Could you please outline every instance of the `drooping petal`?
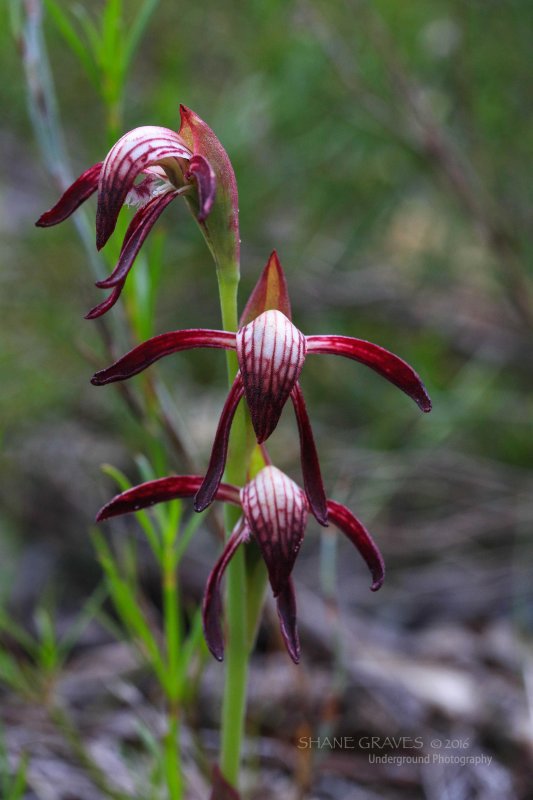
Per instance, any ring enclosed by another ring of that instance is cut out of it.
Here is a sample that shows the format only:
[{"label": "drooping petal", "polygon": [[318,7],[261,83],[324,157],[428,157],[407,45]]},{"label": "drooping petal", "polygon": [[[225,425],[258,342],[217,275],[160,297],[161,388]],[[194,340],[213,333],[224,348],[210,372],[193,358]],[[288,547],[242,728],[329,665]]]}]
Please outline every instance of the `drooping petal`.
[{"label": "drooping petal", "polygon": [[35,224],[40,227],[47,227],[55,225],[64,221],[84,202],[96,191],[103,164],[102,162],[98,162],[82,173],[64,193],[55,205],[41,216]]},{"label": "drooping petal", "polygon": [[103,164],[98,189],[98,203],[96,219],[97,248],[101,250],[114,230],[119,212],[138,174],[151,165],[171,166],[175,169],[179,169],[178,158],[190,159],[192,154],[181,137],[174,131],[162,127],[152,126],[143,126],[128,132],[115,144],[108,154]]},{"label": "drooping petal", "polygon": [[245,485],[241,491],[241,502],[247,522],[257,541],[266,564],[272,589],[275,597],[285,588],[291,573],[304,536],[308,513],[308,503],[304,491],[282,472],[274,466],[269,466],[261,470],[256,477]]},{"label": "drooping petal", "polygon": [[306,348],[304,335],[279,310],[268,310],[238,331],[236,341],[239,364],[244,381],[245,393],[258,443],[265,441],[275,429],[284,406],[300,374],[305,358]]},{"label": "drooping petal", "polygon": [[92,385],[102,385],[116,381],[127,379],[141,372],[156,361],[165,356],[184,350],[204,347],[211,348],[234,349],[236,333],[205,329],[188,329],[165,333],[154,337],[139,345],[126,354],[109,367],[96,373],[91,380]]},{"label": "drooping petal", "polygon": [[119,259],[115,268],[108,278],[95,282],[99,288],[111,288],[124,281],[128,274],[141,247],[153,226],[170,202],[180,194],[180,190],[174,190],[157,195],[135,213],[126,232]]},{"label": "drooping petal", "polygon": [[125,279],[116,285],[106,299],[94,307],[85,315],[85,319],[91,320],[102,316],[114,306],[118,300],[122,292],[125,283]]},{"label": "drooping petal", "polygon": [[224,471],[226,461],[229,437],[232,422],[238,405],[243,395],[243,386],[241,374],[238,372],[228,395],[221,414],[214,440],[209,465],[203,483],[195,497],[194,507],[197,512],[204,510],[214,499]]},{"label": "drooping petal", "polygon": [[[120,515],[137,511],[151,506],[158,503],[180,498],[193,497],[202,483],[204,477],[192,475],[172,476],[149,481],[131,488],[117,495],[100,510],[96,518],[98,522]],[[231,484],[221,483],[217,490],[216,497],[219,500],[239,505],[240,501],[239,489]]]},{"label": "drooping petal", "polygon": [[186,200],[193,214],[197,218],[212,249],[216,256],[220,270],[233,280],[239,276],[240,251],[240,241],[238,215],[238,196],[236,179],[230,160],[223,146],[211,128],[193,110],[180,105],[181,124],[179,134],[194,155],[198,155],[206,159],[215,174],[217,191],[216,198],[208,217],[202,221],[201,216],[201,195],[197,198],[192,194],[186,196]]},{"label": "drooping petal", "polygon": [[204,634],[207,645],[213,656],[219,661],[223,661],[224,647],[224,640],[221,622],[222,602],[221,598],[220,585],[223,575],[230,561],[241,542],[247,539],[249,534],[245,521],[241,518],[226,543],[222,553],[209,576],[205,590],[202,609]]},{"label": "drooping petal", "polygon": [[194,178],[197,186],[199,202],[198,219],[200,223],[204,222],[212,210],[216,195],[216,175],[209,161],[201,155],[197,154],[192,157],[189,163],[189,169],[185,176],[187,180]]},{"label": "drooping petal", "polygon": [[380,552],[369,533],[364,526],[347,507],[332,500],[328,500],[328,509],[330,521],[342,531],[357,549],[367,565],[371,573],[373,582],[371,587],[371,591],[377,591],[382,585],[385,574],[384,562]]},{"label": "drooping petal", "polygon": [[291,395],[299,430],[302,470],[304,482],[304,486],[312,513],[321,525],[328,526],[327,501],[322,479],[318,456],[303,394],[298,381],[292,390]]},{"label": "drooping petal", "polygon": [[332,335],[314,335],[306,337],[307,353],[331,354],[344,356],[366,365],[395,385],[415,401],[422,411],[429,412],[432,406],[429,396],[419,376],[406,362],[386,349],[367,341],[351,337]]},{"label": "drooping petal", "polygon": [[296,602],[294,589],[292,578],[289,578],[285,586],[276,597],[278,615],[280,623],[280,628],[288,653],[295,664],[299,663],[300,657],[300,645],[297,627],[296,608]]},{"label": "drooping petal", "polygon": [[246,304],[239,323],[239,328],[243,327],[264,312],[270,310],[279,310],[291,321],[291,307],[285,275],[275,250],[273,251],[261,275]]}]

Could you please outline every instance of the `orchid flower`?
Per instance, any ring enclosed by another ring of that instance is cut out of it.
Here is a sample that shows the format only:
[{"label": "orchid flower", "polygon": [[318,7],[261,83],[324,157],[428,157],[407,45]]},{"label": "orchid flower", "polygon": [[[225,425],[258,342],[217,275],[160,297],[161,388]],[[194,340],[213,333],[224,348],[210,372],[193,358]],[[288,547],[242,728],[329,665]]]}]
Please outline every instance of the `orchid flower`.
[{"label": "orchid flower", "polygon": [[200,511],[206,508],[215,497],[225,466],[231,424],[240,400],[245,395],[258,443],[266,441],[276,427],[289,396],[293,404],[299,430],[302,468],[305,490],[314,515],[321,524],[327,524],[327,506],[316,449],[303,395],[298,379],[306,357],[313,354],[328,354],[341,355],[366,365],[395,385],[415,401],[424,413],[431,411],[431,401],[417,373],[402,359],[380,346],[354,337],[331,335],[305,335],[292,324],[290,304],[284,274],[274,251],[246,307],[237,333],[205,329],[180,330],[158,335],[136,347],[109,367],[96,373],[91,380],[95,386],[131,378],[164,356],[186,349],[205,347],[237,350],[239,369],[221,414],[206,475],[195,499],[195,510]]},{"label": "orchid flower", "polygon": [[98,194],[96,218],[96,243],[98,250],[104,246],[115,229],[122,205],[138,206],[126,232],[116,267],[107,279],[96,282],[98,287],[112,290],[109,296],[87,314],[87,318],[99,317],[110,309],[118,300],[129,272],[142,245],[155,223],[172,200],[181,195],[187,200],[215,256],[224,261],[225,252],[232,249],[237,264],[239,247],[237,191],[235,177],[228,156],[213,132],[194,112],[181,105],[181,126],[179,132],[156,126],[139,127],[125,134],[110,150],[104,161],[91,166],[68,188],[56,204],[39,218],[36,224],[41,227],[53,226],[65,220],[97,190]]},{"label": "orchid flower", "polygon": [[[267,568],[269,580],[276,601],[282,636],[291,657],[296,664],[301,656],[296,621],[296,602],[291,574],[303,540],[310,508],[305,492],[278,468],[268,464],[241,489],[230,484],[220,483],[215,491],[215,498],[241,507],[243,513],[227,542],[207,581],[203,604],[203,621],[205,638],[210,651],[220,662],[223,658],[224,642],[220,619],[222,602],[220,587],[223,574],[239,546],[254,537],[259,547]],[[202,476],[174,476],[154,480],[138,485],[116,496],[99,511],[96,521],[101,521],[149,507],[157,503],[195,495],[202,483]],[[327,499],[327,509],[331,522],[341,530],[357,549],[369,568],[372,578],[371,591],[377,591],[384,581],[384,563],[378,548],[363,525],[346,506]]]}]

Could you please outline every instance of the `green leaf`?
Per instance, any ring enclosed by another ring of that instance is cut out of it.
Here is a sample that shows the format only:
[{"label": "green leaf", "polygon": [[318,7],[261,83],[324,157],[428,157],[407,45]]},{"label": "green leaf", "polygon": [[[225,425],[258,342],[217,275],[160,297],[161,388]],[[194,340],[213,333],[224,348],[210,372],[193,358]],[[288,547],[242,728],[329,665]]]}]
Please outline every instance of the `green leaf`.
[{"label": "green leaf", "polygon": [[127,71],[130,65],[141,38],[158,4],[159,0],[145,0],[139,10],[128,35],[126,36],[123,60],[124,71]]},{"label": "green leaf", "polygon": [[46,7],[58,30],[84,69],[88,77],[95,88],[99,89],[99,73],[97,64],[93,53],[86,45],[80,37],[68,17],[55,0],[45,0]]},{"label": "green leaf", "polygon": [[122,622],[156,674],[159,681],[162,685],[166,685],[166,672],[163,657],[131,587],[121,577],[114,557],[104,537],[98,532],[94,531],[92,536],[97,555],[106,577],[110,594]]},{"label": "green leaf", "polygon": [[58,665],[61,666],[65,661],[73,648],[79,640],[83,632],[92,620],[96,618],[103,604],[108,596],[108,590],[102,582],[93,592],[84,604],[82,610],[73,624],[67,631],[60,641],[58,651]]},{"label": "green leaf", "polygon": [[85,7],[80,4],[76,4],[71,12],[77,19],[84,33],[95,63],[99,70],[101,66],[102,48],[102,42],[99,31],[90,16]]}]

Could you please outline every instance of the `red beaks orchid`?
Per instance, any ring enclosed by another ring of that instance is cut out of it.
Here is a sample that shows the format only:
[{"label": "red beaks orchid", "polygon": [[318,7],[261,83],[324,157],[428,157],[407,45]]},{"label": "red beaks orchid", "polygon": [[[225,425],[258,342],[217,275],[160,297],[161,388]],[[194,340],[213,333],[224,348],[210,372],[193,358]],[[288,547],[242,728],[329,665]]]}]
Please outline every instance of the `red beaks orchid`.
[{"label": "red beaks orchid", "polygon": [[139,127],[125,134],[111,149],[103,163],[97,163],[84,172],[66,191],[54,207],[42,215],[36,224],[41,227],[49,227],[65,220],[97,190],[98,194],[96,218],[96,242],[99,250],[104,246],[115,229],[119,213],[124,204],[138,207],[125,234],[117,265],[107,279],[96,282],[98,287],[113,290],[106,299],[87,314],[87,319],[103,315],[117,302],[128,274],[142,245],[156,221],[171,201],[181,195],[185,197],[213,250],[232,249],[238,254],[239,245],[237,192],[235,178],[230,162],[222,146],[210,128],[193,112],[181,105],[181,126],[179,132],[156,126]]},{"label": "red beaks orchid", "polygon": [[138,346],[109,367],[96,373],[92,380],[94,386],[131,378],[162,357],[182,350],[199,347],[235,349],[240,367],[221,414],[205,479],[196,496],[195,508],[199,511],[207,507],[214,498],[224,471],[231,423],[241,397],[245,395],[258,443],[264,442],[275,429],[286,401],[290,397],[293,404],[299,429],[304,486],[314,515],[321,524],[327,524],[327,507],[317,454],[302,392],[298,378],[307,355],[326,353],[340,355],[361,362],[391,382],[413,399],[424,413],[431,410],[431,401],[418,375],[406,362],[382,347],[354,337],[330,335],[306,336],[292,324],[290,306],[283,272],[275,253],[273,253],[246,307],[237,333],[203,329],[176,331],[159,335]]},{"label": "red beaks orchid", "polygon": [[[204,634],[210,651],[219,661],[223,659],[224,639],[220,618],[222,605],[221,584],[224,572],[238,547],[253,537],[257,542],[268,571],[269,581],[276,601],[282,636],[291,658],[297,663],[300,656],[300,647],[296,623],[296,602],[291,574],[303,540],[310,508],[305,492],[287,476],[274,466],[267,466],[241,489],[221,482],[215,492],[216,499],[241,506],[243,514],[229,538],[207,581],[203,605]],[[146,508],[160,502],[194,495],[203,482],[201,476],[176,476],[151,481],[132,488],[118,495],[100,510],[96,521],[102,521],[116,516]],[[384,565],[380,552],[366,529],[347,507],[331,500],[326,500],[330,521],[343,532],[357,549],[369,568],[372,578],[371,591],[379,590],[384,580]]]}]

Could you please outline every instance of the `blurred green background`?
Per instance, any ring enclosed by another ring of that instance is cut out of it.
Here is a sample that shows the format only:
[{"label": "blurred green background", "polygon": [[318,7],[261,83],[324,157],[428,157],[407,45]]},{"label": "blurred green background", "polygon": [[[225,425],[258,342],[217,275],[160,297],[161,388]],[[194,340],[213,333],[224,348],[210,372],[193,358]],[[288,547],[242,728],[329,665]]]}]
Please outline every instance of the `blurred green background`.
[{"label": "blurred green background", "polygon": [[[288,277],[295,323],[306,333],[341,333],[371,340],[393,350],[415,366],[433,398],[434,411],[425,417],[400,393],[361,366],[332,358],[308,359],[302,379],[330,496],[348,503],[373,532],[385,556],[389,578],[378,596],[369,595],[363,568],[340,541],[338,596],[343,625],[351,618],[382,634],[392,651],[462,671],[476,683],[492,669],[511,686],[508,704],[482,692],[475,710],[440,709],[438,718],[448,732],[458,725],[475,730],[479,746],[492,747],[509,782],[495,797],[529,797],[522,759],[531,752],[531,721],[527,711],[524,663],[531,663],[532,484],[531,259],[531,56],[533,5],[525,0],[427,0],[359,2],[283,1],[177,3],[161,0],[150,22],[128,77],[122,131],[147,123],[178,128],[180,101],[193,109],[213,127],[233,161],[239,186],[242,247],[242,305],[272,249],[276,248]],[[58,195],[41,161],[28,118],[23,70],[6,25],[0,30],[1,108],[0,232],[2,249],[0,419],[3,444],[0,556],[14,607],[28,607],[51,581],[73,606],[99,575],[85,537],[98,503],[109,495],[109,486],[97,470],[103,460],[121,464],[135,477],[130,454],[143,450],[145,437],[112,387],[98,389],[88,383],[95,364],[104,365],[97,328],[82,315],[101,299],[71,222],[45,232],[32,225]],[[175,202],[158,224],[151,246],[164,248],[155,330],[219,326],[215,277],[207,249],[185,207]],[[104,156],[108,148],[101,100],[49,17],[45,30],[72,170],[76,174]],[[206,463],[215,420],[224,396],[224,358],[210,351],[176,356],[157,368],[167,383],[199,464]],[[295,423],[287,411],[270,447],[275,461],[300,480]],[[313,530],[296,574],[303,591],[316,589],[324,553]],[[96,11],[102,3],[61,3],[63,9]],[[510,704],[520,719],[502,723],[502,709]],[[399,693],[417,692],[391,672]],[[496,635],[508,638],[493,651],[488,645]],[[493,797],[459,792],[452,797]],[[390,778],[390,797],[400,790]],[[137,7],[126,3],[126,18]]]}]

